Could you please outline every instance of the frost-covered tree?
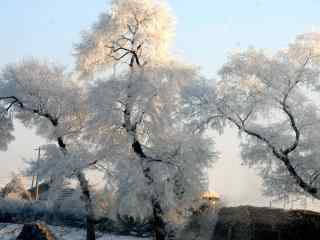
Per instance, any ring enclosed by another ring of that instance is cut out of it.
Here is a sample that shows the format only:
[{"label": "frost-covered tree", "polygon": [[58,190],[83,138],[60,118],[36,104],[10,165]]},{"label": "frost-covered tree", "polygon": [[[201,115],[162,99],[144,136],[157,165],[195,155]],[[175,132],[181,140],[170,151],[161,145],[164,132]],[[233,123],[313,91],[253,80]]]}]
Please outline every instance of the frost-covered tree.
[{"label": "frost-covered tree", "polygon": [[99,19],[92,27],[90,31],[84,31],[82,42],[76,46],[77,51],[78,65],[83,74],[90,74],[100,70],[105,71],[105,67],[115,64],[126,62],[133,65],[137,60],[137,64],[144,65],[154,66],[170,60],[169,53],[170,42],[174,34],[174,19],[164,1],[160,0],[113,0],[111,3],[111,10],[101,14]]},{"label": "frost-covered tree", "polygon": [[[206,189],[206,170],[214,158],[211,142],[200,133],[189,132],[189,120],[181,116],[181,89],[187,84],[199,77],[196,68],[183,63],[171,55],[169,50],[171,38],[174,34],[174,21],[167,6],[163,1],[149,0],[113,0],[111,12],[103,13],[97,23],[88,31],[84,33],[81,43],[76,46],[77,70],[82,78],[88,80],[81,82],[81,89],[61,67],[32,60],[7,66],[1,73],[0,86],[1,133],[0,148],[4,150],[13,139],[13,118],[20,120],[27,126],[36,128],[38,134],[46,138],[50,143],[42,147],[43,152],[40,160],[31,167],[37,168],[39,176],[49,179],[52,184],[62,185],[65,178],[76,177],[79,181],[87,211],[87,239],[94,239],[94,215],[88,183],[83,172],[86,168],[96,164],[98,160],[104,160],[103,168],[108,176],[108,182],[114,185],[120,198],[118,211],[120,219],[127,214],[137,219],[152,218],[156,240],[167,238],[165,213],[178,205],[183,206],[195,199]],[[119,73],[110,74],[110,69],[119,70]]]},{"label": "frost-covered tree", "polygon": [[[166,232],[164,216],[166,211],[174,206],[180,201],[185,201],[198,197],[200,192],[205,186],[206,176],[204,170],[212,163],[213,155],[210,150],[211,144],[199,134],[190,134],[185,127],[186,120],[180,117],[179,113],[181,106],[180,89],[199,75],[195,68],[179,62],[170,55],[169,48],[170,38],[173,34],[173,20],[167,7],[162,1],[146,0],[114,0],[110,11],[101,15],[99,19],[88,32],[84,33],[82,42],[76,46],[76,54],[78,61],[78,69],[84,77],[90,76],[88,96],[88,105],[89,117],[86,131],[86,139],[94,145],[98,159],[103,158],[113,164],[113,173],[116,177],[119,195],[125,197],[120,201],[119,212],[129,213],[138,220],[150,215],[152,219],[156,239],[166,239]],[[109,77],[102,77],[104,72],[108,72],[117,64],[120,73],[115,73]]]},{"label": "frost-covered tree", "polygon": [[225,123],[229,123],[239,129],[240,134],[243,160],[245,164],[259,168],[264,181],[266,193],[282,197],[288,194],[306,194],[320,200],[320,160],[319,143],[320,139],[319,128],[320,118],[319,114],[320,40],[320,33],[300,34],[290,46],[274,54],[267,54],[263,51],[252,49],[232,55],[229,60],[220,71],[221,80],[217,82],[216,87],[206,88],[199,83],[190,87],[185,91],[187,111],[195,116],[194,120],[201,126],[208,124],[221,129]]},{"label": "frost-covered tree", "polygon": [[74,177],[78,179],[82,190],[88,214],[88,239],[94,239],[94,219],[88,182],[85,177],[83,170],[93,163],[87,148],[84,147],[79,138],[86,114],[82,90],[74,83],[70,80],[70,76],[66,73],[62,67],[32,59],[16,64],[12,64],[5,67],[2,71],[0,81],[0,101],[1,117],[0,121],[1,141],[0,149],[6,149],[9,142],[13,140],[12,132],[13,130],[13,118],[20,120],[26,127],[35,127],[38,134],[49,141],[48,145],[42,146],[43,154],[41,161],[33,166],[43,179],[47,179],[53,184],[63,183],[64,179]]}]

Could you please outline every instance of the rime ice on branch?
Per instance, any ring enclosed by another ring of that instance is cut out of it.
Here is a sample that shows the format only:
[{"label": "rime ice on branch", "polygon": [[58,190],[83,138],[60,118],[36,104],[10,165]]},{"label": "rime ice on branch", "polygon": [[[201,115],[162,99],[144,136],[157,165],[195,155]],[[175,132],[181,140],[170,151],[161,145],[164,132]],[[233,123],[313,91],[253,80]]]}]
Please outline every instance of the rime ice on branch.
[{"label": "rime ice on branch", "polygon": [[[86,138],[96,144],[97,154],[105,157],[106,161],[113,161],[114,173],[119,181],[118,188],[120,199],[126,198],[120,202],[119,211],[129,213],[135,218],[142,219],[141,214],[148,215],[153,218],[156,239],[165,239],[165,232],[164,213],[182,201],[190,201],[198,197],[200,192],[206,187],[206,179],[205,170],[212,162],[214,154],[210,151],[211,143],[200,134],[190,132],[187,125],[188,119],[183,118],[181,114],[182,107],[181,88],[199,76],[196,68],[178,61],[169,52],[170,38],[173,34],[173,20],[168,9],[162,1],[140,0],[129,1],[114,1],[110,12],[102,14],[99,19],[88,32],[84,33],[82,42],[76,46],[76,53],[78,65],[78,70],[85,79],[89,79],[88,104],[89,113],[88,128]],[[111,77],[100,77],[116,66],[117,70]]]},{"label": "rime ice on branch", "polygon": [[201,126],[209,124],[215,128],[222,129],[226,123],[238,128],[241,136],[242,144],[242,154],[245,164],[259,168],[264,179],[265,190],[267,194],[285,197],[288,194],[306,194],[320,200],[320,154],[318,144],[320,140],[320,133],[316,130],[320,127],[319,104],[320,50],[320,33],[312,33],[299,35],[294,43],[286,49],[279,51],[273,55],[268,55],[263,51],[252,49],[232,55],[220,71],[220,80],[213,89],[199,83],[193,85],[185,90],[186,111],[194,116],[194,120]]}]

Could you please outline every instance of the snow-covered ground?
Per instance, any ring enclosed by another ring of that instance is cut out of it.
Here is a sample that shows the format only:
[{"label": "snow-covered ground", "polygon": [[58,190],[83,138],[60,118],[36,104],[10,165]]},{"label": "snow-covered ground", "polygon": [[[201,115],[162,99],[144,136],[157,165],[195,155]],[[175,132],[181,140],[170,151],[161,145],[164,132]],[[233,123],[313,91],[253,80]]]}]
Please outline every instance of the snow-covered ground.
[{"label": "snow-covered ground", "polygon": [[[85,240],[85,230],[72,228],[66,228],[60,227],[48,226],[57,238],[57,239],[66,240]],[[7,224],[0,224],[0,240],[15,240],[17,236],[18,236],[22,229],[23,225]],[[119,236],[107,234],[97,233],[97,240],[142,240],[142,239],[143,238],[139,238],[128,236]],[[150,240],[151,239],[145,238],[144,237],[143,240]]]}]

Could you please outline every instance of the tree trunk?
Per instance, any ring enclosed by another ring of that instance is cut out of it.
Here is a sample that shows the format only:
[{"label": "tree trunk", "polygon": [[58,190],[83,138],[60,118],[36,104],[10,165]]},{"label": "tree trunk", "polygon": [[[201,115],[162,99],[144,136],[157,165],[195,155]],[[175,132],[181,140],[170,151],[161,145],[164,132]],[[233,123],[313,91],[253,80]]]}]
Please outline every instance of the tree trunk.
[{"label": "tree trunk", "polygon": [[[93,208],[90,194],[89,185],[87,180],[84,174],[80,169],[76,174],[77,178],[79,182],[82,193],[84,199],[85,207],[87,212],[86,223],[87,235],[86,239],[89,240],[96,240],[95,231],[95,221]],[[65,143],[64,142],[62,137],[59,137],[57,140],[59,146],[61,150],[65,153],[67,153],[67,148]],[[57,121],[56,126],[59,125]]]},{"label": "tree trunk", "polygon": [[153,212],[153,221],[154,239],[157,240],[165,240],[166,238],[166,234],[165,223],[163,220],[163,212],[160,205],[159,201],[155,199],[152,200]]},{"label": "tree trunk", "polygon": [[[312,183],[313,182],[309,183],[304,180],[303,179],[296,170],[292,164],[291,160],[289,156],[290,152],[294,151],[294,150],[297,146],[297,139],[295,144],[291,147],[286,150],[277,150],[277,147],[271,143],[268,139],[256,132],[249,130],[246,128],[240,125],[234,120],[232,118],[228,118],[229,122],[230,121],[237,126],[239,130],[242,130],[247,134],[265,143],[267,146],[272,152],[274,156],[282,162],[285,166],[290,175],[294,180],[299,187],[304,191],[309,194],[314,198],[318,200],[320,200],[319,188],[313,186]],[[292,116],[288,110],[285,110],[287,114],[288,114],[290,119],[292,119]],[[294,120],[291,120],[293,127],[293,128],[297,128],[296,127]],[[299,132],[297,132],[297,138],[299,138]]]},{"label": "tree trunk", "polygon": [[96,240],[95,231],[95,221],[92,217],[91,215],[90,217],[88,213],[86,222],[87,226],[86,224],[86,229],[87,233],[86,240]]},{"label": "tree trunk", "polygon": [[[154,239],[157,240],[165,240],[166,238],[166,228],[165,223],[163,219],[163,211],[160,204],[159,200],[156,197],[152,196],[151,200],[153,212],[153,223]],[[137,139],[135,139],[133,145],[132,143],[132,147],[135,153],[140,157],[142,161],[146,161],[147,157],[145,153],[143,151],[142,147],[140,143]],[[143,173],[145,178],[146,178],[149,185],[152,185],[154,181],[151,175],[150,174],[150,168],[148,167],[143,167]]]},{"label": "tree trunk", "polygon": [[[95,222],[93,208],[91,200],[90,193],[88,185],[88,181],[86,179],[84,174],[80,171],[76,174],[79,181],[83,196],[87,212],[87,240],[94,240],[96,239],[95,234]],[[54,116],[49,113],[43,113],[37,109],[26,109],[23,102],[18,99],[18,98],[14,96],[9,96],[11,97],[6,97],[1,99],[12,99],[19,105],[21,109],[26,110],[41,117],[45,118],[50,121],[50,122],[54,128],[58,128],[59,126],[59,118],[54,117]],[[67,154],[67,146],[62,136],[58,136],[56,140],[59,147],[64,154]],[[39,150],[39,155],[40,153],[40,148]]]},{"label": "tree trunk", "polygon": [[[140,63],[139,57],[135,50],[131,51],[131,55],[132,53],[130,64],[129,63],[130,69],[130,76],[129,80],[127,100],[125,105],[124,114],[124,126],[127,132],[128,136],[129,142],[132,141],[132,144],[131,144],[133,152],[141,159],[141,166],[143,169],[143,173],[149,185],[152,185],[154,181],[150,173],[150,167],[143,167],[143,160],[148,162],[150,158],[146,155],[142,147],[142,146],[137,137],[137,129],[138,121],[132,124],[131,119],[132,108],[131,91],[131,84],[132,78],[134,71],[134,64],[135,62],[140,69],[143,67]],[[151,200],[153,211],[153,222],[154,240],[166,240],[166,234],[165,223],[163,219],[163,212],[159,201],[152,195]]]},{"label": "tree trunk", "polygon": [[319,191],[317,188],[312,186],[312,184],[309,184],[302,179],[302,178],[297,172],[293,166],[288,158],[287,157],[280,160],[282,160],[282,161],[285,165],[289,173],[293,178],[297,184],[299,186],[307,193],[308,193],[314,198],[318,200],[320,200]]},{"label": "tree trunk", "polygon": [[88,181],[87,181],[83,172],[79,171],[77,174],[77,177],[79,181],[82,192],[84,199],[85,206],[87,211],[87,215],[86,224],[87,234],[86,239],[89,240],[96,240],[95,231],[95,225],[94,212],[91,199]]}]

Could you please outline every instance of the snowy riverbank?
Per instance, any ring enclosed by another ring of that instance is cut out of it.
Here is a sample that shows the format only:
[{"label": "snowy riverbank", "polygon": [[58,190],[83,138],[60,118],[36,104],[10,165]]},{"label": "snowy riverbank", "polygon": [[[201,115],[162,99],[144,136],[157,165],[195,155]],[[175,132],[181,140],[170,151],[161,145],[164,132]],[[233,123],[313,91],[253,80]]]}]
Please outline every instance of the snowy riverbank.
[{"label": "snowy riverbank", "polygon": [[[74,228],[58,227],[52,226],[48,226],[52,232],[58,239],[65,240],[85,240],[85,230],[81,229]],[[18,236],[22,229],[23,225],[11,224],[0,224],[0,240],[15,240],[17,236]],[[97,240],[149,240],[149,238],[140,238],[128,236],[121,236],[113,235],[109,234],[97,233]]]}]

